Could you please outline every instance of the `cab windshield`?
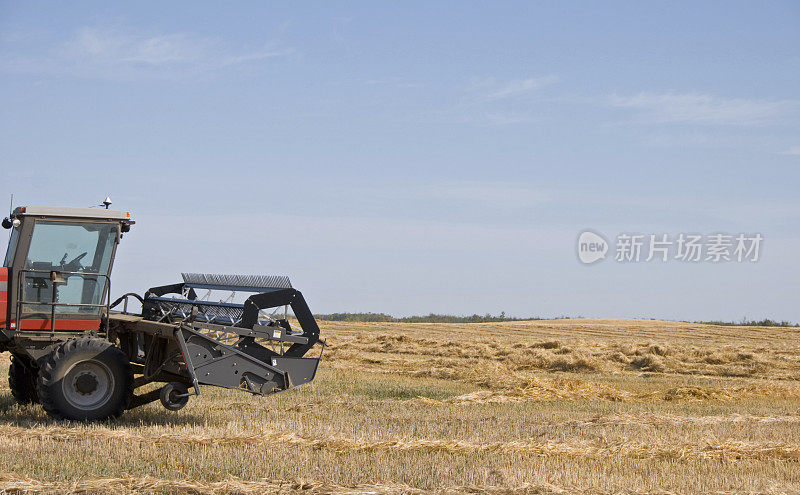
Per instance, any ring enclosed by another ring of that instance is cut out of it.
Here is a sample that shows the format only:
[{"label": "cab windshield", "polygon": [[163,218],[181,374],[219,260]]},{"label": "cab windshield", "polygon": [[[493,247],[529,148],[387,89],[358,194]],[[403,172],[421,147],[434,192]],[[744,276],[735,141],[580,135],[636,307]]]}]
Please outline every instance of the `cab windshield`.
[{"label": "cab windshield", "polygon": [[[117,234],[117,225],[112,223],[52,221],[39,220],[35,223],[25,263],[25,301],[53,302],[53,293],[51,272],[58,272],[63,282],[56,281],[56,302],[60,304],[73,304],[100,305],[104,299],[108,275]],[[60,305],[56,307],[56,313],[99,313],[99,306],[72,306]],[[27,311],[40,312],[50,310],[49,306],[39,305],[27,305]]]},{"label": "cab windshield", "polygon": [[10,267],[13,263],[14,255],[15,253],[19,235],[19,229],[16,227],[12,228],[8,246],[3,266],[6,267]]}]

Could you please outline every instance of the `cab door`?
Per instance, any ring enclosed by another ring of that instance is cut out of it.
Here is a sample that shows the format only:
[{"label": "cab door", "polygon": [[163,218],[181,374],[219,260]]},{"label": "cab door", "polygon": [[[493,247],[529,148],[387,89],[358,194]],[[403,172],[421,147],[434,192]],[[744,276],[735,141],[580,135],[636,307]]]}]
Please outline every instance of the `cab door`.
[{"label": "cab door", "polygon": [[19,330],[48,331],[52,329],[66,331],[99,330],[102,310],[107,301],[110,271],[119,234],[119,224],[110,222],[65,219],[35,218],[33,223],[22,232],[23,237],[27,234],[27,241],[19,245],[26,248],[24,252],[18,250],[14,264],[17,280],[16,323]]}]

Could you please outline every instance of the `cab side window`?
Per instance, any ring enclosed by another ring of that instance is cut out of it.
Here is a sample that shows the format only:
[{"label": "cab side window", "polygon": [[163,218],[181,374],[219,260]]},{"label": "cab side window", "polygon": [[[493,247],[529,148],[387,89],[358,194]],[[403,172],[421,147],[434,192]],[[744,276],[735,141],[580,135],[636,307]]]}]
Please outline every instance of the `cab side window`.
[{"label": "cab side window", "polygon": [[[107,279],[101,275],[107,275],[117,233],[116,226],[106,223],[38,221],[34,227],[24,271],[25,301],[53,303],[53,289],[50,272],[55,271],[59,273],[64,282],[57,283],[54,302],[65,304],[100,304],[103,300]],[[99,313],[99,307],[83,306],[62,306],[56,306],[56,313]],[[50,305],[26,305],[26,312],[50,312]]]}]

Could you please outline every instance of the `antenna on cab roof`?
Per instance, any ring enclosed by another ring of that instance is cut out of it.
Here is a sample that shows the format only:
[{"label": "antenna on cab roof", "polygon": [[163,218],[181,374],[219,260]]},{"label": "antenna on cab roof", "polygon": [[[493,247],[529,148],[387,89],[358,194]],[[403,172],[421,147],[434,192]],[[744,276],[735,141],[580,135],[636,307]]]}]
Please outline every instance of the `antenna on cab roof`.
[{"label": "antenna on cab roof", "polygon": [[2,221],[2,227],[6,229],[10,229],[13,225],[11,218],[13,214],[13,192],[11,195],[10,203],[9,216],[4,218]]},{"label": "antenna on cab roof", "polygon": [[97,205],[91,206],[91,208],[104,207],[105,209],[109,209],[109,207],[112,203],[110,196],[107,196],[106,198],[101,204]]}]

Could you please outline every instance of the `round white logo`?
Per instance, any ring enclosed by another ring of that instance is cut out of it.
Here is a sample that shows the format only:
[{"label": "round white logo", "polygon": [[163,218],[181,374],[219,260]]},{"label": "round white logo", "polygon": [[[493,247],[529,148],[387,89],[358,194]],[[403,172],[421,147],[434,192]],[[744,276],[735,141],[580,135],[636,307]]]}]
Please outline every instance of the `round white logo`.
[{"label": "round white logo", "polygon": [[577,252],[579,260],[585,264],[591,264],[604,259],[608,250],[608,243],[601,235],[591,231],[582,231],[578,237],[577,246]]}]

